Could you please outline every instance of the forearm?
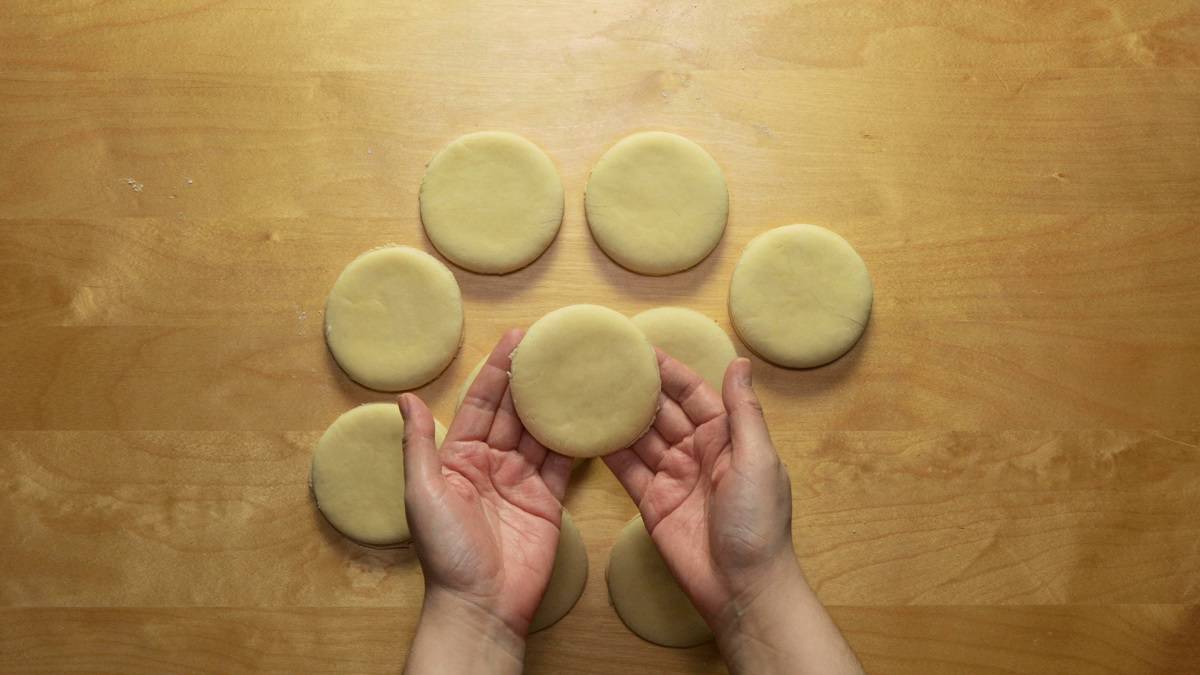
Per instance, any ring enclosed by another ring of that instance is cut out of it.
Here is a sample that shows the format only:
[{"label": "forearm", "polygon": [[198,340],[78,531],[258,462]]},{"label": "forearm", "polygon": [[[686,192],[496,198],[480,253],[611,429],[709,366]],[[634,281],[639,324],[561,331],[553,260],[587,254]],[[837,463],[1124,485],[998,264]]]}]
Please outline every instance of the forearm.
[{"label": "forearm", "polygon": [[718,645],[732,673],[736,675],[747,673],[785,673],[833,675],[862,675],[861,665],[815,594],[804,579],[797,565],[789,565],[779,572],[776,579],[761,589],[755,596],[728,608],[717,631]]},{"label": "forearm", "polygon": [[405,675],[447,674],[462,673],[517,674],[522,672],[525,644],[525,640],[502,622],[479,607],[448,592],[427,589],[421,615],[404,670]]}]

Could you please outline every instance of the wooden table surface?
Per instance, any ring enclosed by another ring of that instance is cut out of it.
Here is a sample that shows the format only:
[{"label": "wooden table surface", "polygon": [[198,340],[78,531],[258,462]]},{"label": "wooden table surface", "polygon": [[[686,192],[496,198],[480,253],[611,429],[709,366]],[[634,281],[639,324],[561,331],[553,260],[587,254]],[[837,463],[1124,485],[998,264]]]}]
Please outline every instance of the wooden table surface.
[{"label": "wooden table surface", "polygon": [[[395,672],[403,661],[422,595],[419,566],[410,551],[370,551],[347,542],[320,519],[305,487],[311,450],[322,429],[353,404],[391,398],[353,385],[329,359],[322,340],[322,302],[340,269],[363,250],[392,242],[431,249],[418,224],[417,192],[424,165],[439,147],[463,132],[505,128],[532,138],[556,161],[568,195],[562,233],[534,266],[500,279],[454,270],[467,300],[466,345],[447,373],[419,393],[448,421],[460,381],[503,331],[569,302],[598,302],[630,314],[662,303],[693,307],[729,326],[724,306],[729,273],[746,241],[767,228],[800,221],[822,224],[849,238],[867,262],[877,293],[867,336],[845,359],[813,371],[786,371],[755,360],[759,394],[794,483],[796,545],[810,579],[870,671],[882,673],[1183,673],[1200,667],[1200,14],[1192,2],[889,2],[639,3],[127,0],[111,2],[9,0],[0,6],[0,647],[3,671],[233,672],[241,670]],[[637,277],[607,260],[588,237],[580,199],[589,167],[618,138],[645,128],[676,131],[702,144],[726,170],[732,202],[728,230],[718,250],[694,270],[666,278]],[[571,615],[529,641],[529,672],[722,672],[714,647],[671,651],[633,637],[609,608],[603,576],[611,541],[635,508],[600,462],[579,473],[566,500],[589,546],[589,586]]]}]

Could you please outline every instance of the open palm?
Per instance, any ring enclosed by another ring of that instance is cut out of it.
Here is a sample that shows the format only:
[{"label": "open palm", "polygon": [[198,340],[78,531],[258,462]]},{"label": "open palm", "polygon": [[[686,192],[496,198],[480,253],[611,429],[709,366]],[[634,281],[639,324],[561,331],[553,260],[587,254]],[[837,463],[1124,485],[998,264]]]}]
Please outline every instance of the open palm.
[{"label": "open palm", "polygon": [[749,382],[749,363],[742,359],[728,368],[723,398],[685,365],[658,351],[663,388],[660,409],[652,428],[631,447],[605,457],[608,465],[637,504],[652,538],[677,580],[710,624],[735,601],[760,591],[776,560],[792,560],[790,483],[774,449]]},{"label": "open palm", "polygon": [[516,329],[503,336],[468,391],[439,451],[434,447],[432,415],[419,398],[408,393],[400,399],[406,420],[405,455],[407,515],[429,588],[450,592],[499,618],[518,635],[524,635],[545,591],[553,566],[558,541],[563,498],[570,468],[570,459],[548,451],[524,429],[514,409],[508,383],[510,356],[524,334]]}]

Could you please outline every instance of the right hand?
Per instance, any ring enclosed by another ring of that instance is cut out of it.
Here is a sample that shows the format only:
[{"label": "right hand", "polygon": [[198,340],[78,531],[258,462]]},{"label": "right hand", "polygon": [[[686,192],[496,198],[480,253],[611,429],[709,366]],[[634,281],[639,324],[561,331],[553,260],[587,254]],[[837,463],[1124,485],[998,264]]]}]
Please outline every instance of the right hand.
[{"label": "right hand", "polygon": [[658,351],[662,383],[660,409],[651,429],[631,447],[606,456],[605,461],[641,510],[647,529],[669,567],[702,616],[719,636],[764,593],[785,584],[803,582],[792,546],[790,480],[771,441],[759,404],[751,386],[750,361],[739,357],[726,370],[722,397],[701,378],[678,361]]}]

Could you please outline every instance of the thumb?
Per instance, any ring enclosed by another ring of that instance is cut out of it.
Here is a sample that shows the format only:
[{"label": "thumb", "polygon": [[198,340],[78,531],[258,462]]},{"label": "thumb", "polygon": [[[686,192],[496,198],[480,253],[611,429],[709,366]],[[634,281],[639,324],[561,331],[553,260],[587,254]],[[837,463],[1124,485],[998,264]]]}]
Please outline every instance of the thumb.
[{"label": "thumb", "polygon": [[398,404],[405,423],[403,445],[403,454],[406,492],[416,486],[431,487],[442,479],[441,469],[434,437],[435,426],[431,412],[419,397],[406,392],[399,397]]},{"label": "thumb", "polygon": [[745,358],[738,358],[732,362],[726,371],[722,388],[724,405],[728,414],[733,448],[733,458],[742,460],[754,457],[775,456],[775,452],[763,414],[762,408],[752,387],[751,362]]}]

